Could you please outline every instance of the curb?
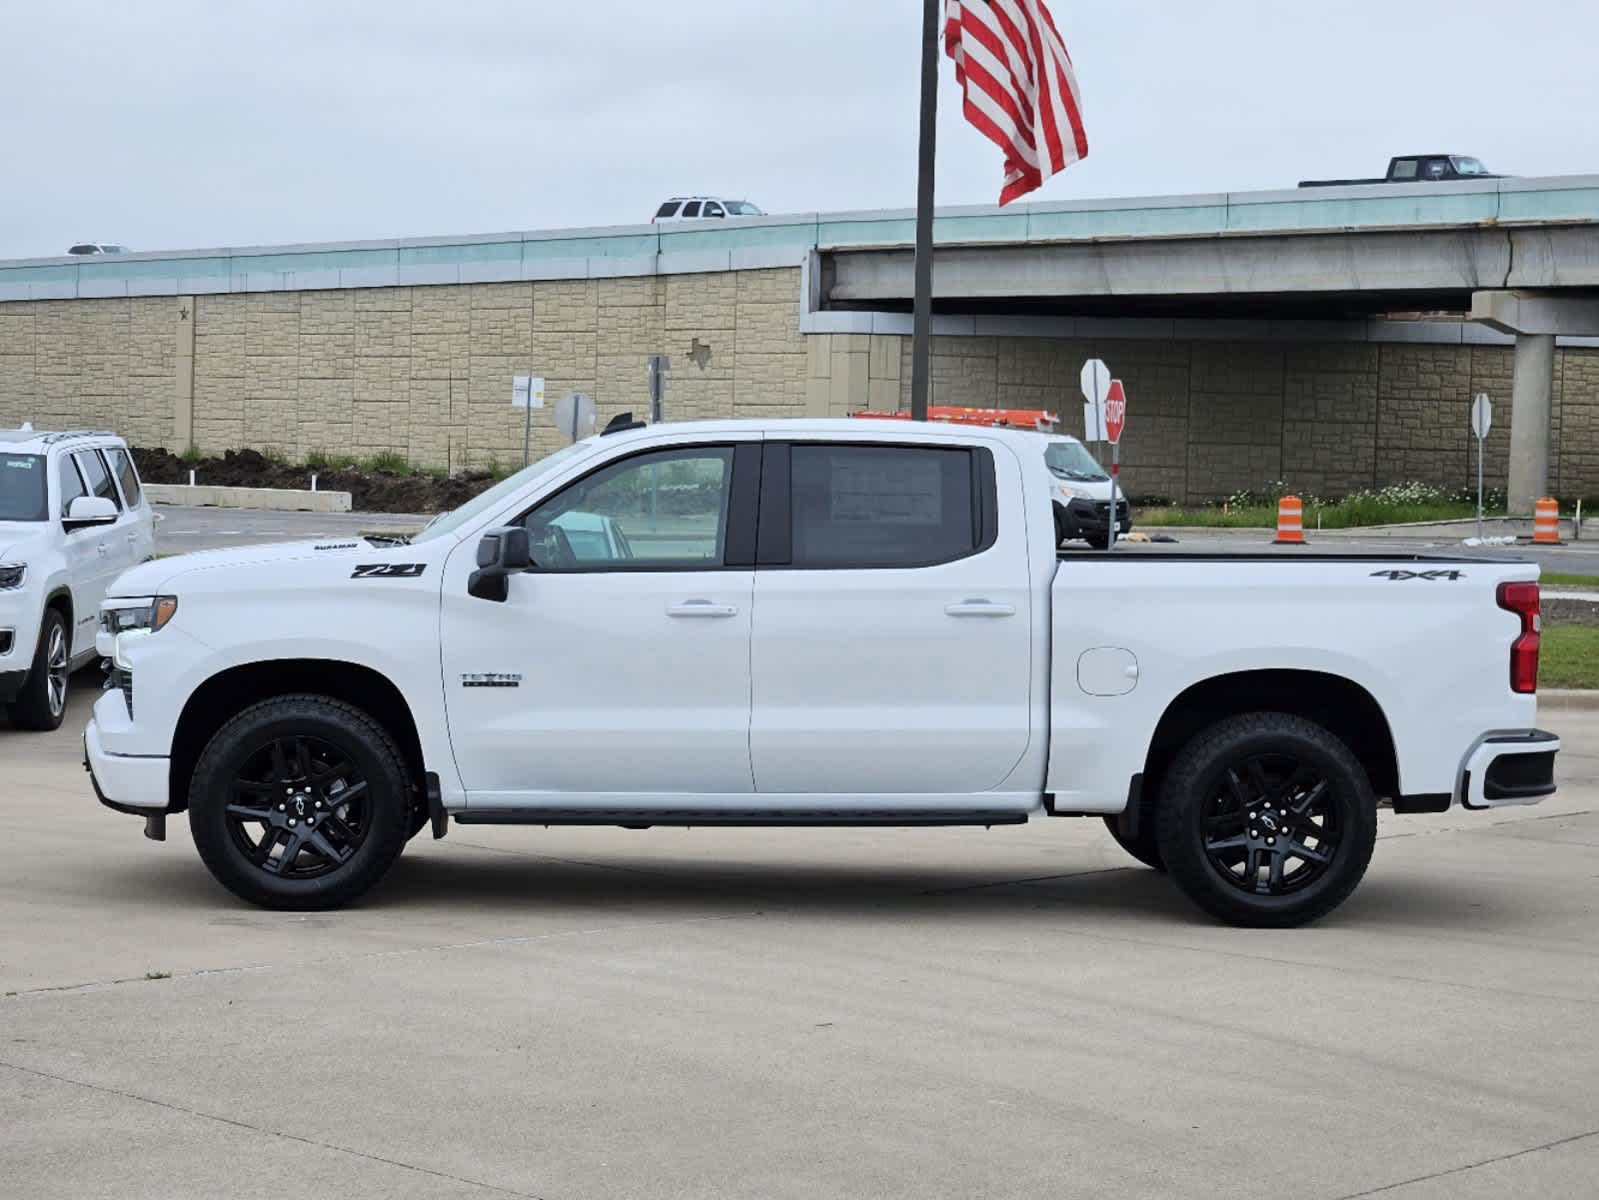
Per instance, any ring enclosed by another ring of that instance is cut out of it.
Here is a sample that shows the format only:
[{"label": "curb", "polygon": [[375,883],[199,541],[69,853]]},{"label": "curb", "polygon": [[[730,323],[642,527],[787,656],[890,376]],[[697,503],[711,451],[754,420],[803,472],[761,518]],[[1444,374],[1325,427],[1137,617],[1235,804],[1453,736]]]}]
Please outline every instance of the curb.
[{"label": "curb", "polygon": [[1539,689],[1537,696],[1540,707],[1555,711],[1599,711],[1599,690],[1577,689]]},{"label": "curb", "polygon": [[349,513],[353,507],[350,492],[204,485],[178,485],[144,484],[144,491],[152,502],[167,505],[329,513]]}]

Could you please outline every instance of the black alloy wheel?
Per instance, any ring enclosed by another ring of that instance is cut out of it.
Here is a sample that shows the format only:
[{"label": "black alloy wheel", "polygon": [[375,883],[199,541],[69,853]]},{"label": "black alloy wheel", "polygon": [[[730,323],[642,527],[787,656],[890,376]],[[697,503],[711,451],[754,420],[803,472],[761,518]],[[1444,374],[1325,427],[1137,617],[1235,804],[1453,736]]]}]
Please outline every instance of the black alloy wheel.
[{"label": "black alloy wheel", "polygon": [[1213,783],[1203,809],[1205,855],[1223,881],[1249,894],[1279,896],[1302,890],[1323,876],[1336,857],[1341,833],[1331,782],[1318,767],[1288,752],[1253,755],[1229,765]]},{"label": "black alloy wheel", "polygon": [[272,738],[246,757],[232,780],[226,811],[228,831],[237,849],[254,865],[267,873],[287,879],[313,879],[327,874],[350,860],[364,841],[370,827],[371,791],[368,781],[348,753],[319,738],[297,734]]}]

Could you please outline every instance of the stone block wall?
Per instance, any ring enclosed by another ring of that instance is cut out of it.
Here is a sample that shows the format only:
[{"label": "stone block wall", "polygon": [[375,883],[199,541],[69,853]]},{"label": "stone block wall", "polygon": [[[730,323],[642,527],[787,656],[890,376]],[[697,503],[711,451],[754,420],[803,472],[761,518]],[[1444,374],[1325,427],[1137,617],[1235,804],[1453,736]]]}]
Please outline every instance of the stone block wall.
[{"label": "stone block wall", "polygon": [[[1259,489],[1280,481],[1304,494],[1330,496],[1412,479],[1448,488],[1475,486],[1477,449],[1468,425],[1471,399],[1480,390],[1491,394],[1495,415],[1486,449],[1484,478],[1489,488],[1505,488],[1508,463],[1512,350],[1509,346],[1451,346],[1404,343],[1165,341],[1015,337],[934,337],[931,357],[932,403],[1059,410],[1064,432],[1081,435],[1083,426],[1078,374],[1088,358],[1102,358],[1126,384],[1131,408],[1122,450],[1124,469],[1133,494],[1189,500],[1217,499],[1242,489]],[[1599,348],[1562,348],[1557,355],[1551,488],[1564,497],[1599,495]],[[910,339],[901,337],[900,405],[909,407]]]},{"label": "stone block wall", "polygon": [[[0,425],[113,427],[137,444],[184,449],[186,428],[199,449],[209,452],[248,446],[302,459],[312,451],[363,456],[390,450],[419,465],[442,467],[521,462],[525,414],[511,407],[511,380],[517,373],[544,375],[549,406],[532,414],[531,444],[535,457],[564,443],[554,426],[553,401],[568,390],[593,395],[601,422],[622,411],[648,412],[645,358],[653,352],[672,355],[666,407],[672,420],[803,413],[807,394],[806,345],[799,331],[798,271],[785,269],[658,277],[213,295],[193,297],[0,303]],[[184,356],[177,325],[192,320],[192,361]]]},{"label": "stone block wall", "polygon": [[[137,444],[214,451],[249,446],[301,458],[314,451],[365,456],[384,450],[433,468],[521,462],[524,414],[510,405],[511,378],[542,373],[552,407],[533,412],[532,453],[562,445],[552,401],[569,389],[593,394],[602,421],[621,411],[647,412],[646,355],[671,354],[666,413],[673,420],[760,416],[823,416],[909,407],[910,338],[898,335],[800,334],[799,271],[787,268],[664,276],[151,298],[0,303],[0,425],[113,427]],[[1491,487],[1506,483],[1512,352],[1509,347],[1383,343],[936,336],[932,342],[933,403],[1055,409],[1067,432],[1081,433],[1080,368],[1089,357],[1104,358],[1129,388],[1130,412],[1122,457],[1133,494],[1204,500],[1281,481],[1303,493],[1329,496],[1406,479],[1453,487],[1475,483],[1475,447],[1467,426],[1471,396],[1486,389],[1496,401],[1485,474]],[[1564,498],[1599,494],[1599,349],[1562,348],[1556,356],[1552,488]]]}]

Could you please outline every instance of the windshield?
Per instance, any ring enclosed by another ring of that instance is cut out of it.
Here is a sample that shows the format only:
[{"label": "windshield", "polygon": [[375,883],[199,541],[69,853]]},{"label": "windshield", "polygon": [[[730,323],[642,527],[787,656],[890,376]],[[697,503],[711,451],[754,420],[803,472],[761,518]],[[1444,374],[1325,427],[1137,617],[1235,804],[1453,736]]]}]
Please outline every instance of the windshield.
[{"label": "windshield", "polygon": [[1087,481],[1105,480],[1109,478],[1094,458],[1081,443],[1074,441],[1053,441],[1045,448],[1045,461],[1051,472],[1062,478]]},{"label": "windshield", "polygon": [[47,516],[45,459],[38,455],[0,453],[0,521],[44,521]]},{"label": "windshield", "polygon": [[765,215],[758,207],[747,201],[727,201],[726,206],[728,213],[736,216],[751,215]]},{"label": "windshield", "polygon": [[1469,176],[1484,175],[1488,173],[1486,168],[1480,161],[1473,157],[1455,156],[1451,161],[1457,173],[1462,176]]},{"label": "windshield", "polygon": [[414,544],[429,541],[452,532],[489,510],[531,482],[591,447],[592,439],[568,445],[533,463],[490,488],[456,509],[436,518],[411,540]]}]

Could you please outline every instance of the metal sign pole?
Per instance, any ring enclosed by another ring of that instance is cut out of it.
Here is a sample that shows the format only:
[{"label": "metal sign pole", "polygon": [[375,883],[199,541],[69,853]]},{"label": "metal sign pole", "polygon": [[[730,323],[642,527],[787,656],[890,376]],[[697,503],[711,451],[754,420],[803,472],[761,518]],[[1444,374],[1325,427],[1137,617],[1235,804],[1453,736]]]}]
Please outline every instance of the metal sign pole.
[{"label": "metal sign pole", "polygon": [[526,407],[524,437],[524,468],[529,465],[530,457],[530,444],[533,379],[533,368],[530,363],[530,371],[528,381],[528,392],[526,398]]},{"label": "metal sign pole", "polygon": [[939,35],[943,6],[940,0],[924,0],[921,59],[917,209],[915,236],[911,402],[911,419],[925,421],[928,416],[930,380],[931,292],[933,261],[933,220]]},{"label": "metal sign pole", "polygon": [[1473,402],[1471,414],[1471,427],[1478,443],[1478,475],[1476,532],[1479,543],[1483,536],[1484,504],[1484,472],[1485,440],[1491,426],[1491,402],[1489,396],[1485,391],[1476,395]]},{"label": "metal sign pole", "polygon": [[1483,536],[1484,498],[1484,437],[1478,436],[1478,475],[1476,532],[1479,542]]},{"label": "metal sign pole", "polygon": [[1116,542],[1119,529],[1119,523],[1117,517],[1117,505],[1119,474],[1119,439],[1112,444],[1111,487],[1111,497],[1109,519],[1109,531],[1107,549],[1113,549]]}]

